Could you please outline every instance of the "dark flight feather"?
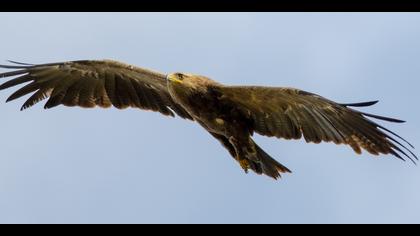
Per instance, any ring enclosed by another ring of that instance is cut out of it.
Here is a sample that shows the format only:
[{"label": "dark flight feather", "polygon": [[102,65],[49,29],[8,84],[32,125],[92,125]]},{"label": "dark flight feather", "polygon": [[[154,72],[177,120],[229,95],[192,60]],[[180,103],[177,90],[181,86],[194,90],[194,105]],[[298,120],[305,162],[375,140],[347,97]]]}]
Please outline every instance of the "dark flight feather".
[{"label": "dark flight feather", "polygon": [[339,105],[346,106],[359,107],[363,107],[370,106],[374,105],[380,101],[375,100],[377,101],[362,102],[358,103],[339,103]]}]

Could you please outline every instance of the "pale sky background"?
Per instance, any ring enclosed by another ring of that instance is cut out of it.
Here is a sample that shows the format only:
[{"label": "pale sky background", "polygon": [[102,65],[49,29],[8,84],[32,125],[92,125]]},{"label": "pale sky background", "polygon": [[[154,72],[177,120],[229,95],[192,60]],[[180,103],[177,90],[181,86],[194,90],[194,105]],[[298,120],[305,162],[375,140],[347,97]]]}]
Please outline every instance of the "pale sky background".
[{"label": "pale sky background", "polygon": [[[59,107],[45,111],[40,104],[22,112],[18,111],[24,99],[5,104],[5,100],[15,89],[0,92],[1,133],[0,138],[0,223],[420,223],[420,167],[389,156],[378,158],[368,154],[358,156],[348,147],[329,144],[306,144],[302,141],[287,141],[256,136],[257,144],[294,172],[277,181],[250,173],[246,175],[220,144],[195,123],[178,118],[174,119],[156,113],[132,109],[90,109]],[[408,121],[404,124],[382,123],[416,145],[420,145],[420,118],[418,89],[420,84],[420,14],[414,13],[92,13],[1,13],[0,64],[7,59],[35,63],[42,63],[81,59],[114,59],[163,72],[183,71],[206,75],[225,84],[290,86],[316,93],[339,102],[359,102],[379,99],[380,103],[362,110],[372,113],[399,118]]]}]

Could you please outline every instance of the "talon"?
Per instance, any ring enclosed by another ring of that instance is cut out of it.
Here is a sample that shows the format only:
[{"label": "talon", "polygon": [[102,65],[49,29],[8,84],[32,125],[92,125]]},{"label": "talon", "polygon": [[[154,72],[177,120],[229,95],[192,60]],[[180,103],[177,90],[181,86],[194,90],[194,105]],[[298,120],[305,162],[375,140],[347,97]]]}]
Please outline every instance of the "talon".
[{"label": "talon", "polygon": [[245,172],[246,173],[248,173],[248,170],[250,165],[247,159],[241,159],[243,160],[239,160],[239,163],[242,168]]}]

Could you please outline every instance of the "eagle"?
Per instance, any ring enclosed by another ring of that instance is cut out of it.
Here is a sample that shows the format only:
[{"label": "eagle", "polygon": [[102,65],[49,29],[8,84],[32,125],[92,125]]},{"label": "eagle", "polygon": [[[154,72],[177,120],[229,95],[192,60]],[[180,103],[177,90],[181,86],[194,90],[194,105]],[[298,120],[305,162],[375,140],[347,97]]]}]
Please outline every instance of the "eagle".
[{"label": "eagle", "polygon": [[41,64],[32,64],[10,61],[10,65],[0,65],[0,68],[11,70],[0,74],[0,79],[13,77],[0,85],[0,90],[27,83],[8,97],[6,103],[32,93],[22,106],[23,111],[44,99],[48,99],[43,108],[48,109],[61,105],[88,108],[98,107],[107,108],[112,106],[118,109],[131,107],[158,112],[167,116],[176,116],[199,123],[211,136],[217,139],[246,173],[250,170],[277,179],[284,173],[292,173],[289,169],[267,154],[252,138],[254,132],[264,136],[288,139],[303,139],[308,143],[332,142],[336,144],[346,144],[359,154],[364,150],[374,155],[390,154],[402,160],[411,160],[414,164],[419,159],[413,152],[414,147],[402,137],[372,120],[374,119],[399,123],[405,122],[397,119],[362,112],[353,108],[375,105],[378,101],[354,103],[338,103],[316,94],[293,88],[283,87],[243,86],[232,86],[224,85],[204,76],[179,72],[167,74],[161,73],[112,60],[80,60],[75,61]]}]

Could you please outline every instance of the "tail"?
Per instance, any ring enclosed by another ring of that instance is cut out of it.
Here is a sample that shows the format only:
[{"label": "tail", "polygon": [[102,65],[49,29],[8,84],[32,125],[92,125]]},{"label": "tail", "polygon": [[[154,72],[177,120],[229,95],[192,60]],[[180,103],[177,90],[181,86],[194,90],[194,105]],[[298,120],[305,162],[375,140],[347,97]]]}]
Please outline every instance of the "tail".
[{"label": "tail", "polygon": [[277,179],[281,177],[280,173],[292,173],[289,169],[278,162],[270,156],[254,142],[252,141],[255,146],[259,162],[254,161],[252,160],[248,160],[250,161],[250,165],[249,167],[255,172],[259,174],[264,174],[271,177],[275,179]]}]

